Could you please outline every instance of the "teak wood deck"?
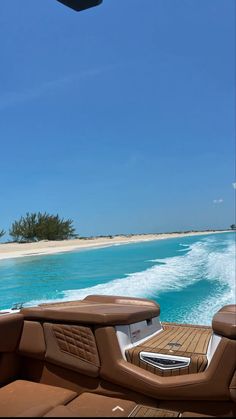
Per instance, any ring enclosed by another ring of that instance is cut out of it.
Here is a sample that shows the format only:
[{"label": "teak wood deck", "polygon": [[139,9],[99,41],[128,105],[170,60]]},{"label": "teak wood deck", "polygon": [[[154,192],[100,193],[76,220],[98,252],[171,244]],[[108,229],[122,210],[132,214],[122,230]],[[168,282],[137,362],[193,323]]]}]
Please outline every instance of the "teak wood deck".
[{"label": "teak wood deck", "polygon": [[129,416],[130,417],[173,417],[177,417],[179,416],[179,412],[172,411],[163,409],[149,407],[142,405],[138,405],[131,413]]},{"label": "teak wood deck", "polygon": [[131,413],[129,416],[130,417],[173,417],[177,417],[179,416],[179,412],[172,411],[163,409],[149,407],[142,405],[138,405]]},{"label": "teak wood deck", "polygon": [[[162,323],[163,329],[160,333],[141,344],[133,348],[126,351],[126,355],[127,361],[155,374],[162,376],[170,376],[196,373],[204,371],[207,365],[207,357],[206,355],[208,346],[212,333],[212,329],[206,326],[184,325]],[[141,360],[139,356],[141,351],[163,354],[187,357],[191,359],[190,365],[187,367],[169,370],[162,370],[147,363]]]}]

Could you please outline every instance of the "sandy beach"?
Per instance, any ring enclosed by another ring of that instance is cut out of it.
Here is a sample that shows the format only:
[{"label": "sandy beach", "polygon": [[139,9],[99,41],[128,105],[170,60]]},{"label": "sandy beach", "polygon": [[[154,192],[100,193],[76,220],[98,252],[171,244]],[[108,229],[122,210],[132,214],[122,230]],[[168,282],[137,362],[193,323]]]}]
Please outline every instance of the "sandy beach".
[{"label": "sandy beach", "polygon": [[229,232],[227,231],[200,231],[196,232],[172,233],[149,234],[127,235],[119,235],[111,237],[108,236],[76,239],[59,241],[42,241],[30,243],[0,243],[0,260],[5,259],[24,257],[29,256],[46,255],[58,253],[62,253],[77,250],[102,247],[148,241],[153,240],[157,240],[189,236],[222,233]]}]

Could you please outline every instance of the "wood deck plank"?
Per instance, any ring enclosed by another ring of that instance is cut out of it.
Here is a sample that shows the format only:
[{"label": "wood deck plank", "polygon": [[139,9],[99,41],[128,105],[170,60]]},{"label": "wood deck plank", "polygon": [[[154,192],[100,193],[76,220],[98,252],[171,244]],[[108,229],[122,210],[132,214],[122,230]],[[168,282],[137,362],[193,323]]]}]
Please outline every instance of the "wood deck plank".
[{"label": "wood deck plank", "polygon": [[[204,371],[207,365],[207,358],[206,354],[208,345],[211,337],[212,332],[211,328],[205,326],[201,327],[192,325],[165,324],[162,332],[141,344],[127,351],[127,360],[132,363],[158,375],[162,376],[179,375]],[[140,359],[139,355],[141,351],[172,355],[188,357],[192,359],[189,367],[169,370],[162,370],[156,367],[150,365]],[[176,346],[170,345],[176,342]]]}]

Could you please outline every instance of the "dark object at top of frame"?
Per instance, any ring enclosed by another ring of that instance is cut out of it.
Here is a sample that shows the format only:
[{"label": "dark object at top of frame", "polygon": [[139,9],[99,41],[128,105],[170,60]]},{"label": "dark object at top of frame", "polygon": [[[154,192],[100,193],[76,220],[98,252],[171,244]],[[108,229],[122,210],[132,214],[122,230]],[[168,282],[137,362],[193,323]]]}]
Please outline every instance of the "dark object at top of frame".
[{"label": "dark object at top of frame", "polygon": [[92,7],[97,6],[102,3],[103,0],[56,0],[63,4],[75,10],[76,11],[81,11]]}]

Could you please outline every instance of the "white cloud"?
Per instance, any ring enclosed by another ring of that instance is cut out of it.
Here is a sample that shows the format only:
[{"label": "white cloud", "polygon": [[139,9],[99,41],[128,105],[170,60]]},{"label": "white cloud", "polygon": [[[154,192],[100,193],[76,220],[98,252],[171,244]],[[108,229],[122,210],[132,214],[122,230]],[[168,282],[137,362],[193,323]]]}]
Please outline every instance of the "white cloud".
[{"label": "white cloud", "polygon": [[236,182],[235,182],[233,183],[232,184],[233,188],[236,189]]},{"label": "white cloud", "polygon": [[215,204],[220,204],[224,201],[223,200],[222,198],[218,199],[214,199],[213,202]]}]

